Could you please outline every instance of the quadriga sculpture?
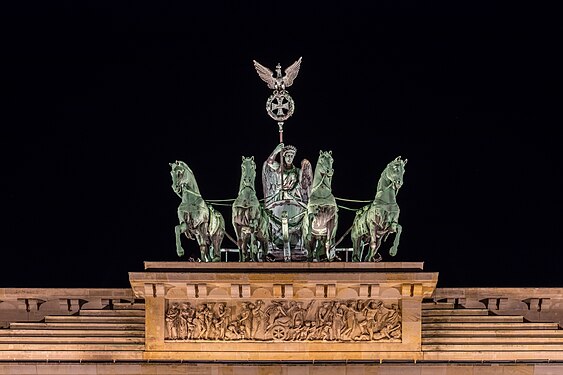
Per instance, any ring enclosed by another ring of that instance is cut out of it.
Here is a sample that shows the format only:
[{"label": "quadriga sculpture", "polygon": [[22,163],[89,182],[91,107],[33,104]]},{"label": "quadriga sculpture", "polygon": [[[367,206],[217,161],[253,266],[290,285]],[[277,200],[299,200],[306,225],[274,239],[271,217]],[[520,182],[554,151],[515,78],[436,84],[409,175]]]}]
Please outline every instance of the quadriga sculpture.
[{"label": "quadriga sculpture", "polygon": [[171,163],[172,189],[182,200],[178,208],[179,225],[175,226],[176,244],[176,249],[178,256],[184,255],[184,250],[181,245],[181,234],[183,233],[190,239],[195,239],[200,247],[200,260],[204,262],[220,261],[220,253],[221,245],[225,232],[225,222],[223,216],[211,206],[206,204],[199,191],[198,186],[193,173],[186,163],[179,161]]},{"label": "quadriga sculpture", "polygon": [[[395,256],[397,252],[402,228],[398,222],[400,210],[396,200],[397,194],[403,183],[403,177],[407,160],[402,160],[400,155],[388,164],[382,173],[377,186],[377,190],[375,198],[373,202],[357,211],[352,227],[351,234],[353,249],[353,261],[380,261],[382,258],[378,251],[381,244],[382,240],[386,240],[389,234],[395,233],[395,238],[393,244],[389,252],[390,256]],[[363,254],[363,247],[369,243],[369,250],[367,254]]]},{"label": "quadriga sculpture", "polygon": [[268,216],[264,208],[260,203],[257,197],[255,188],[256,166],[254,161],[254,157],[243,157],[241,167],[241,177],[238,195],[232,206],[232,221],[234,229],[236,233],[237,243],[240,253],[239,261],[264,261],[268,249],[269,235],[269,221]]},{"label": "quadriga sculpture", "polygon": [[335,256],[334,243],[338,222],[338,208],[333,194],[331,188],[332,177],[334,172],[333,167],[333,159],[331,151],[320,151],[319,156],[314,172],[310,197],[307,206],[307,212],[303,219],[302,225],[302,229],[304,245],[308,252],[308,261],[320,261],[322,249],[328,261],[334,260]]}]

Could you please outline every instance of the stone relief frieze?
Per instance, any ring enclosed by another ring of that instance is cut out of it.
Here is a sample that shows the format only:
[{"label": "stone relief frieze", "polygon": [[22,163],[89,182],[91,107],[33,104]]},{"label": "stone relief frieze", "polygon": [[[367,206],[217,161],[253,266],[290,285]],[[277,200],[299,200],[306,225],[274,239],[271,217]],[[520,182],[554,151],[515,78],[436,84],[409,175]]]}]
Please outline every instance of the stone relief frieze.
[{"label": "stone relief frieze", "polygon": [[214,302],[167,301],[165,317],[165,339],[182,341],[201,340],[227,341],[232,340],[261,341],[327,341],[336,342],[375,341],[400,342],[402,333],[401,326],[401,314],[398,304],[385,305],[382,300],[366,299],[364,300],[319,300],[299,301],[273,300],[265,302],[262,300],[242,301],[234,303]]}]

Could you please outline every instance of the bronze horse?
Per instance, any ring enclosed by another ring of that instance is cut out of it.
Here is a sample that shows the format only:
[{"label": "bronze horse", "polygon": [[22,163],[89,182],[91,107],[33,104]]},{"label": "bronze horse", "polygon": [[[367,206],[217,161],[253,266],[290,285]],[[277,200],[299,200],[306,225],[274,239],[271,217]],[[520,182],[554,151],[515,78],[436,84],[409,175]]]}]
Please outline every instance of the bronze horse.
[{"label": "bronze horse", "polygon": [[257,198],[255,187],[256,165],[254,161],[254,157],[242,157],[241,172],[241,177],[238,195],[232,206],[232,221],[234,229],[236,233],[238,247],[240,252],[240,261],[264,261],[268,249],[269,235],[269,218],[264,208]]},{"label": "bronze horse", "polygon": [[[390,249],[389,254],[394,257],[397,253],[402,227],[398,222],[400,210],[396,201],[396,197],[399,190],[403,183],[403,177],[407,160],[401,160],[400,156],[389,163],[382,173],[377,186],[377,192],[373,202],[357,211],[352,227],[351,234],[353,249],[353,261],[381,261],[381,255],[377,252],[381,244],[382,240],[386,240],[389,234],[395,233],[395,237],[393,245]],[[369,242],[369,250],[364,258],[363,249]]]},{"label": "bronze horse", "polygon": [[313,179],[311,192],[307,206],[307,212],[302,221],[302,229],[304,245],[307,250],[309,261],[320,261],[323,249],[327,260],[331,261],[335,259],[334,242],[338,223],[338,208],[331,189],[332,176],[334,171],[332,167],[333,163],[332,151],[320,151],[319,157],[316,165]]},{"label": "bronze horse", "polygon": [[176,248],[178,256],[184,255],[184,250],[181,245],[180,235],[183,233],[190,239],[196,239],[200,248],[200,260],[203,262],[220,261],[220,248],[225,232],[225,222],[223,216],[211,206],[206,204],[199,191],[198,186],[193,173],[189,167],[182,161],[171,162],[172,189],[182,200],[178,208],[179,225],[175,226],[176,244]]}]

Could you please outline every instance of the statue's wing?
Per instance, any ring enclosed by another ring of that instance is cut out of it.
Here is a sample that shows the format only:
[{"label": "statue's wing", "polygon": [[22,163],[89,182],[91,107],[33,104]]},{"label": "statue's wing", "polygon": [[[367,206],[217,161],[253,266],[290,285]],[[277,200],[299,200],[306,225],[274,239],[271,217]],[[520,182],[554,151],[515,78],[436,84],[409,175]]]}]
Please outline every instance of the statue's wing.
[{"label": "statue's wing", "polygon": [[267,161],[266,160],[263,164],[262,173],[262,181],[264,197],[265,200],[272,194],[275,192],[274,184],[275,182],[275,172],[271,170],[271,169],[268,165]]},{"label": "statue's wing", "polygon": [[254,65],[257,72],[260,78],[267,84],[270,89],[275,89],[275,81],[274,76],[272,71],[266,67],[262,65],[255,60],[253,60]]},{"label": "statue's wing", "polygon": [[302,193],[303,199],[305,203],[308,203],[310,194],[311,192],[311,188],[313,180],[313,171],[311,163],[307,159],[303,159],[301,163],[301,175],[300,182]]},{"label": "statue's wing", "polygon": [[299,59],[286,69],[285,70],[285,75],[283,78],[285,86],[286,87],[288,87],[292,85],[294,80],[297,76],[299,71],[302,59],[302,57],[299,58]]}]

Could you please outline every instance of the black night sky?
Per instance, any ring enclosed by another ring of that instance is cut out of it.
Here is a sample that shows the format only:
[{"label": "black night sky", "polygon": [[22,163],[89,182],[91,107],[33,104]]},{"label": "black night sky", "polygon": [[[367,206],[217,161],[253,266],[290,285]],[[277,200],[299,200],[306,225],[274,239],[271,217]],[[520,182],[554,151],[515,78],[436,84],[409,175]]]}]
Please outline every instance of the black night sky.
[{"label": "black night sky", "polygon": [[[182,159],[192,168],[204,199],[233,199],[238,192],[241,156],[254,156],[260,166],[278,142],[277,124],[263,110],[271,92],[255,73],[253,59],[273,69],[278,62],[285,68],[302,56],[303,64],[294,85],[288,89],[296,104],[295,114],[285,125],[285,140],[298,148],[296,159],[308,158],[315,165],[319,150],[332,150],[334,158],[333,194],[340,198],[372,200],[381,170],[398,155],[409,159],[399,199],[403,232],[398,254],[394,259],[387,254],[391,238],[381,247],[385,261],[424,261],[426,271],[439,272],[439,287],[523,286],[534,287],[562,286],[563,173],[560,130],[561,86],[555,83],[561,64],[554,11],[529,4],[484,2],[349,1],[334,5],[303,6],[296,2],[210,2],[205,5],[190,2],[34,1],[3,4],[2,87],[5,94],[1,138],[1,237],[0,287],[127,287],[129,271],[143,271],[143,261],[176,261],[174,230],[179,199],[172,190],[168,163]],[[337,238],[352,224],[353,213],[342,210]],[[218,207],[227,219],[227,231],[233,236],[229,207]],[[184,248],[195,253],[197,242],[184,239]],[[233,247],[227,238],[222,245]]]}]

